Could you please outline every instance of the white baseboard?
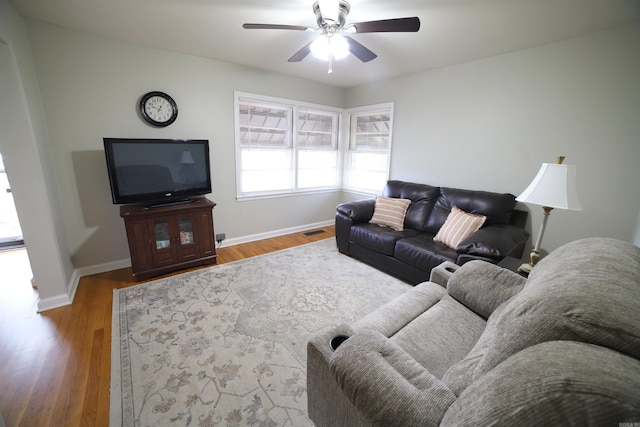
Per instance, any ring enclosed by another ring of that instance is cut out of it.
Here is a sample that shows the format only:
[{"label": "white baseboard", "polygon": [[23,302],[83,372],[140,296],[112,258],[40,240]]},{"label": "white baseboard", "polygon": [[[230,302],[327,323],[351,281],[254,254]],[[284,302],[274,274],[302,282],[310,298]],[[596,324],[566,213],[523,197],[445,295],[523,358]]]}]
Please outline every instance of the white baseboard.
[{"label": "white baseboard", "polygon": [[[334,224],[334,220],[330,220],[321,222],[309,224],[250,235],[227,239],[222,242],[222,247],[226,247],[265,239],[319,228],[329,226]],[[77,277],[73,286],[68,287],[73,290],[73,295],[70,292],[71,300],[72,300],[80,278],[89,275],[97,274],[124,268],[131,267],[131,259],[124,259],[116,261],[85,267],[78,268],[74,272],[74,277]]]},{"label": "white baseboard", "polygon": [[100,264],[92,266],[78,268],[76,271],[79,277],[102,273],[115,270],[131,267],[131,262],[130,258],[120,260],[107,263]]},{"label": "white baseboard", "polygon": [[[79,270],[75,269],[73,273],[72,277],[67,287],[68,290],[66,294],[62,294],[40,300],[38,302],[38,308],[37,313],[52,309],[64,306],[69,305],[73,302],[79,281],[81,276],[79,274]],[[32,285],[37,286],[37,283],[34,283],[32,278]]]},{"label": "white baseboard", "polygon": [[38,303],[38,308],[37,312],[39,313],[48,310],[72,304],[72,299],[70,299],[69,295],[65,294],[61,294],[55,296],[39,300]]},{"label": "white baseboard", "polygon": [[265,239],[304,231],[323,227],[333,225],[335,221],[331,220],[295,227],[294,227],[267,232],[227,239],[223,241],[222,246],[231,246]]}]

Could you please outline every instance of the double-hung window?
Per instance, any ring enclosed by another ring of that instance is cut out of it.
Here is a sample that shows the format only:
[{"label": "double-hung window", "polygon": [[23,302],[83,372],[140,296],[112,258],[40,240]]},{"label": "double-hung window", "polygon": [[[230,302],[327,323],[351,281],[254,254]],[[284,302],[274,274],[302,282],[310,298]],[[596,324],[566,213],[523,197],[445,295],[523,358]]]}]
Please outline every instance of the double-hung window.
[{"label": "double-hung window", "polygon": [[[393,103],[389,103],[346,110],[295,101],[236,92],[235,99],[237,199],[273,196],[315,191],[343,189],[377,194],[385,185],[388,178],[391,151]],[[341,121],[347,124],[343,131],[340,127]]]},{"label": "double-hung window", "polygon": [[393,109],[391,104],[387,104],[358,110],[350,110],[349,117],[349,142],[345,169],[344,188],[366,192],[378,192],[385,186],[388,176],[391,152],[392,118]]},{"label": "double-hung window", "polygon": [[338,143],[339,121],[340,116],[339,111],[283,100],[253,96],[245,94],[236,93],[236,150],[238,198],[253,197],[301,192],[315,190],[340,188],[340,153]]}]

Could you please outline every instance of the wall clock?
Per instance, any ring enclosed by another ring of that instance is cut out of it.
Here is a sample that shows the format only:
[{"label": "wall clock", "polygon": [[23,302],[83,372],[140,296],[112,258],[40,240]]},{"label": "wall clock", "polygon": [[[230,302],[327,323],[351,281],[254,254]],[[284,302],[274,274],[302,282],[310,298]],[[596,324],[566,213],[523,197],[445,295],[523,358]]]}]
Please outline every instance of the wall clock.
[{"label": "wall clock", "polygon": [[140,100],[140,113],[145,120],[152,125],[158,127],[165,127],[171,124],[176,120],[178,113],[177,105],[172,97],[165,93],[157,91],[145,93]]}]

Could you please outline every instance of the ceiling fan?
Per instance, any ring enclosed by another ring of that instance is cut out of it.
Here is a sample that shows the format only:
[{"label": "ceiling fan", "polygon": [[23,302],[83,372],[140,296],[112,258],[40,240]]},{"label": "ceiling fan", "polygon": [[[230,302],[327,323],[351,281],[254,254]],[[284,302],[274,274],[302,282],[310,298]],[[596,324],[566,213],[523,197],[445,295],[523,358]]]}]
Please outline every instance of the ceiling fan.
[{"label": "ceiling fan", "polygon": [[387,32],[417,32],[420,27],[420,21],[418,17],[397,18],[346,24],[346,19],[350,11],[350,4],[344,0],[318,0],[312,6],[318,26],[317,28],[293,25],[244,23],[242,28],[249,29],[269,29],[307,31],[311,31],[319,33],[318,37],[303,47],[287,60],[290,62],[300,62],[311,53],[318,58],[329,61],[329,73],[332,73],[332,60],[338,60],[351,53],[363,62],[368,62],[376,58],[376,54],[352,38],[348,34]]}]

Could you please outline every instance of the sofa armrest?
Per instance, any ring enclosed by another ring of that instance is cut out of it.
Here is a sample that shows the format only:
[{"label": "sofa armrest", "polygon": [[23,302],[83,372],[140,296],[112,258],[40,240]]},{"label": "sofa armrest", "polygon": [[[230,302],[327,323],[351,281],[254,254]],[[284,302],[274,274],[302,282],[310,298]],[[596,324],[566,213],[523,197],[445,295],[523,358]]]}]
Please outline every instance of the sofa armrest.
[{"label": "sofa armrest", "polygon": [[[525,229],[506,224],[497,224],[488,226],[482,228],[468,237],[457,245],[456,252],[494,258],[501,258],[507,256],[514,256],[519,257],[524,246],[529,237],[529,233]],[[520,250],[520,254],[514,253]]]},{"label": "sofa armrest", "polygon": [[447,291],[452,297],[482,317],[488,319],[497,307],[521,291],[524,286],[526,279],[518,274],[504,268],[482,261],[470,261],[458,269],[449,279],[447,283]]},{"label": "sofa armrest", "polygon": [[380,333],[371,332],[352,336],[337,349],[330,360],[330,371],[343,392],[362,416],[374,425],[395,426],[419,426],[438,425],[449,407],[456,399],[453,392],[402,349]]},{"label": "sofa armrest", "polygon": [[355,334],[348,325],[342,324],[311,338],[307,345],[307,403],[308,415],[317,427],[335,427],[339,426],[360,427],[371,427],[369,423],[360,415],[342,392],[329,370],[329,361],[333,353],[330,347],[331,338],[337,335],[344,335],[349,336]]},{"label": "sofa armrest", "polygon": [[359,222],[368,222],[373,215],[375,204],[375,198],[342,203],[337,206],[337,212],[351,219],[354,223]]}]

